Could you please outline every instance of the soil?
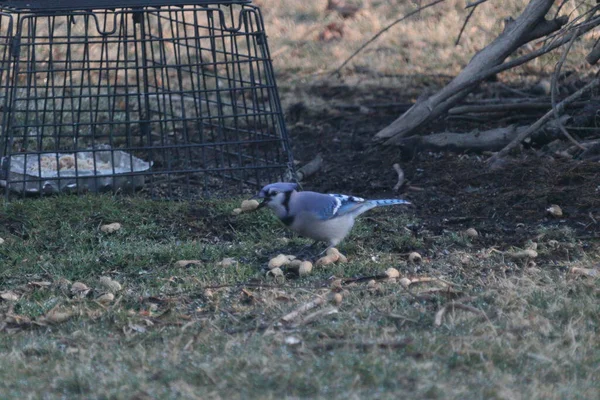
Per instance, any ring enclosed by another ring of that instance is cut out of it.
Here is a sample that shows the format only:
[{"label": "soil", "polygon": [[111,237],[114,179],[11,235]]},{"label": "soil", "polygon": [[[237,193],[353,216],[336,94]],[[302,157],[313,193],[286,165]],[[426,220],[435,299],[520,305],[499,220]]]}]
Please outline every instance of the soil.
[{"label": "soil", "polygon": [[[404,154],[399,147],[385,147],[372,141],[373,134],[394,120],[411,101],[409,96],[402,97],[398,88],[383,88],[364,91],[344,86],[316,86],[309,89],[312,96],[318,96],[334,105],[326,109],[312,109],[304,103],[295,103],[286,110],[294,157],[301,165],[309,162],[318,153],[322,153],[324,164],[320,171],[303,182],[303,190],[350,194],[368,198],[404,197],[414,203],[414,213],[424,223],[418,228],[440,234],[443,230],[460,231],[472,226],[480,232],[484,244],[521,246],[547,227],[570,227],[576,238],[591,240],[600,238],[600,163],[556,158],[547,152],[532,148],[510,158],[501,169],[488,168],[485,155],[423,152],[416,154]],[[469,131],[476,127],[498,126],[495,121],[468,121],[441,119],[425,130],[430,132],[457,131]],[[404,170],[407,182],[398,194],[392,191],[398,176],[391,166],[398,162]],[[559,218],[551,216],[547,210],[553,204],[560,205],[564,215]],[[522,123],[530,122],[533,115],[525,115]],[[490,87],[482,89],[489,96]]]}]

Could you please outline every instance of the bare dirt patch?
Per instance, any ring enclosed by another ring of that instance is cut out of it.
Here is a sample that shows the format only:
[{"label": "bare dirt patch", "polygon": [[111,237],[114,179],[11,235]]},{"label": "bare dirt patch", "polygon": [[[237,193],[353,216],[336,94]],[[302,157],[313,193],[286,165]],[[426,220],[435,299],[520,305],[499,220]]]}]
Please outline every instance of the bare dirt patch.
[{"label": "bare dirt patch", "polygon": [[[339,85],[335,86],[315,86],[308,89],[308,99],[288,105],[288,126],[292,139],[295,158],[303,163],[308,162],[318,153],[323,154],[324,164],[320,172],[306,180],[303,188],[317,191],[349,193],[366,197],[398,196],[392,190],[398,177],[391,165],[400,163],[410,184],[423,190],[412,190],[405,185],[401,195],[414,202],[416,215],[430,232],[439,233],[446,229],[455,230],[473,227],[482,233],[482,243],[489,245],[517,245],[537,234],[545,227],[570,228],[581,239],[597,239],[600,233],[600,218],[595,217],[600,210],[600,163],[552,157],[551,152],[532,146],[513,158],[502,169],[491,169],[485,163],[486,156],[477,154],[437,153],[425,151],[416,154],[408,154],[399,147],[385,147],[372,142],[373,134],[396,118],[399,112],[409,106],[414,94],[399,88],[356,88]],[[448,118],[439,120],[427,129],[432,132],[469,131],[478,126],[484,128],[501,124],[498,120],[465,121]],[[490,84],[480,90],[478,94],[489,96],[496,87],[496,96],[503,96],[507,86]],[[562,208],[564,216],[557,218],[546,211],[554,203]],[[523,125],[531,120],[531,114],[522,114]]]}]

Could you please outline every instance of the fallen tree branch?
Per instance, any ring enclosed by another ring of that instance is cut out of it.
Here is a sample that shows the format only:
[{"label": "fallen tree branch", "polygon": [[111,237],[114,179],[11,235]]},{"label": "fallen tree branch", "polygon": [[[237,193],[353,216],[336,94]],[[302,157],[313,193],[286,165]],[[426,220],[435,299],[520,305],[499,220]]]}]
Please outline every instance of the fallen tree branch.
[{"label": "fallen tree branch", "polygon": [[[466,133],[442,133],[423,136],[413,136],[405,138],[398,144],[412,153],[418,150],[447,150],[459,152],[467,150],[475,152],[492,151],[497,151],[502,149],[518,136],[530,128],[530,126],[519,126],[511,125],[507,127],[497,128],[485,131],[477,131]],[[538,131],[538,136],[547,135],[551,137],[558,135],[560,131],[556,123],[552,124],[548,124],[543,130]],[[564,123],[569,120],[571,116],[565,115],[559,120]]]},{"label": "fallen tree branch", "polygon": [[[500,151],[488,159],[488,164],[493,164],[501,158],[506,156],[509,152],[518,146],[521,142],[543,126],[554,116],[554,109],[552,109],[539,119],[533,124],[529,126],[529,128],[522,132]],[[560,113],[564,110],[565,106],[573,102],[581,97],[586,92],[600,86],[600,78],[595,78],[585,86],[566,98],[556,105],[556,110]]]},{"label": "fallen tree branch", "polygon": [[[494,66],[489,57],[483,57],[490,53],[497,56],[499,50],[505,49],[507,31],[503,33],[493,42],[484,49],[475,55],[469,64],[454,80],[438,93],[425,100],[419,101],[410,109],[391,124],[376,134],[374,140],[378,141],[388,139],[384,144],[391,145],[397,145],[402,138],[408,136],[428,122],[442,114],[454,104],[465,97],[469,92],[483,80],[505,70],[510,69],[534,59],[559,47],[570,41],[573,36],[580,36],[588,32],[600,24],[600,17],[594,17],[592,12],[589,19],[575,26],[576,32],[568,33],[561,38],[549,43],[537,50],[507,62]],[[513,29],[522,18],[528,24],[527,17],[531,20],[531,15],[540,15],[540,8],[549,5],[541,0],[530,2],[527,8],[515,22]],[[525,33],[520,28],[519,33],[524,37]],[[534,27],[529,25],[530,31]],[[525,43],[519,43],[518,47]]]},{"label": "fallen tree branch", "polygon": [[[449,115],[475,114],[494,113],[507,113],[515,111],[522,111],[520,112],[530,111],[549,110],[552,106],[552,102],[524,102],[519,102],[494,104],[470,105],[459,106],[452,108],[448,111]],[[583,107],[590,103],[585,101],[580,102],[575,102],[569,105],[571,107]]]},{"label": "fallen tree branch", "polygon": [[544,17],[552,5],[554,0],[531,0],[519,17],[504,30],[498,37],[482,50],[477,53],[459,75],[452,80],[447,86],[429,98],[419,101],[405,113],[391,124],[376,134],[374,140],[390,139],[385,144],[397,144],[400,139],[409,135],[432,119],[438,117],[463,98],[484,79],[488,76],[488,72],[501,65],[503,61],[519,47],[533,39],[531,34],[538,25],[545,22]]}]

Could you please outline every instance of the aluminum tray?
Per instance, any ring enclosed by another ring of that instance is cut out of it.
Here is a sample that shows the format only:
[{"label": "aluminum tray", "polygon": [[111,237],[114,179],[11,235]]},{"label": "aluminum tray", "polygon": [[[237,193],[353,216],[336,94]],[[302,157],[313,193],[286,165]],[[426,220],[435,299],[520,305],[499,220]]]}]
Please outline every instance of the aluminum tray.
[{"label": "aluminum tray", "polygon": [[143,187],[145,180],[145,176],[139,173],[149,170],[153,165],[124,151],[116,150],[112,151],[108,149],[73,153],[18,154],[2,158],[2,167],[3,175],[0,180],[0,186],[7,187],[12,191],[23,194],[50,194],[64,192],[83,192],[87,191],[96,192],[112,191],[121,189],[129,191]]}]

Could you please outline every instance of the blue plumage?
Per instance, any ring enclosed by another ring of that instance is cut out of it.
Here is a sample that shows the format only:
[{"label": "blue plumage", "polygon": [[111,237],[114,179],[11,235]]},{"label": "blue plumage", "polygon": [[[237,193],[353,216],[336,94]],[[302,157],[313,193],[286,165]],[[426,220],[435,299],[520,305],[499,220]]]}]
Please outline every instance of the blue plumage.
[{"label": "blue plumage", "polygon": [[298,192],[296,184],[284,183],[276,183],[265,186],[257,197],[265,199],[261,205],[270,207],[280,219],[293,230],[304,236],[320,241],[325,241],[332,247],[338,244],[350,231],[354,223],[355,218],[366,211],[379,206],[411,204],[407,201],[399,199],[367,200],[359,197],[337,194],[324,194],[308,191]]}]

